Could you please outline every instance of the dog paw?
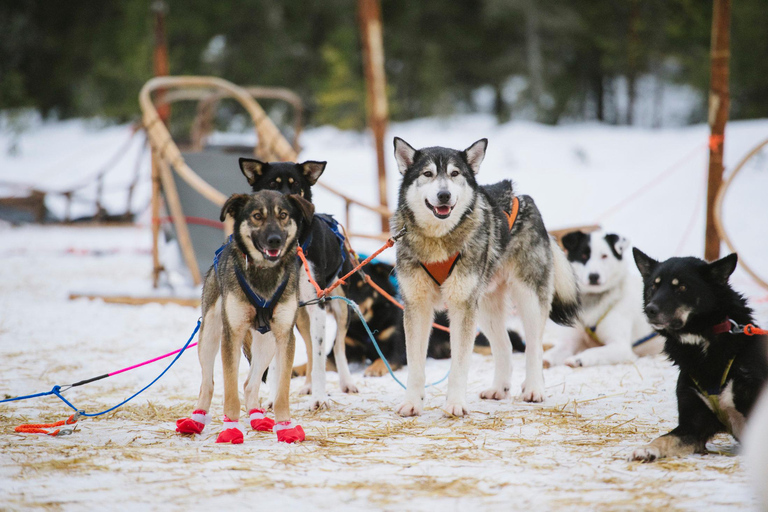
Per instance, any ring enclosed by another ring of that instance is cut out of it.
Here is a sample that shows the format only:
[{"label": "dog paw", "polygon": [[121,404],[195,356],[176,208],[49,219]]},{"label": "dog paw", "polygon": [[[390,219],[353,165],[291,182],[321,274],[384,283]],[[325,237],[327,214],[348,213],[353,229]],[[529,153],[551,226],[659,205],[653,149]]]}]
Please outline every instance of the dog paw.
[{"label": "dog paw", "polygon": [[397,408],[397,414],[403,417],[407,417],[418,416],[422,413],[421,407],[417,405],[410,401],[406,401]]},{"label": "dog paw", "polygon": [[343,393],[358,393],[359,391],[357,387],[354,383],[350,382],[340,382],[340,387]]},{"label": "dog paw", "polygon": [[469,412],[465,403],[457,403],[455,404],[447,404],[442,408],[443,412],[446,417],[462,417],[467,416]]},{"label": "dog paw", "polygon": [[297,377],[306,376],[307,372],[307,364],[301,364],[303,365],[294,366],[292,369],[292,378]]},{"label": "dog paw", "polygon": [[524,383],[522,387],[522,392],[521,397],[523,401],[528,402],[539,403],[544,401],[544,396],[543,386],[539,385],[531,385]]},{"label": "dog paw", "polygon": [[660,453],[658,449],[649,445],[636,449],[628,459],[629,461],[652,462],[660,458]]},{"label": "dog paw", "polygon": [[388,371],[386,366],[382,359],[377,359],[369,366],[365,369],[364,374],[365,377],[380,377],[386,375]]},{"label": "dog paw", "polygon": [[577,357],[573,356],[567,358],[564,362],[565,365],[569,367],[574,368],[582,367],[583,363],[581,359]]},{"label": "dog paw", "polygon": [[311,384],[306,384],[300,388],[298,392],[299,395],[310,395],[312,392],[312,388]]},{"label": "dog paw", "polygon": [[329,400],[327,395],[322,397],[313,397],[310,402],[308,409],[311,411],[322,410],[326,410],[330,409],[330,405]]},{"label": "dog paw", "polygon": [[504,386],[502,387],[492,387],[481,392],[480,397],[481,399],[492,400],[502,400],[509,397],[509,386]]}]

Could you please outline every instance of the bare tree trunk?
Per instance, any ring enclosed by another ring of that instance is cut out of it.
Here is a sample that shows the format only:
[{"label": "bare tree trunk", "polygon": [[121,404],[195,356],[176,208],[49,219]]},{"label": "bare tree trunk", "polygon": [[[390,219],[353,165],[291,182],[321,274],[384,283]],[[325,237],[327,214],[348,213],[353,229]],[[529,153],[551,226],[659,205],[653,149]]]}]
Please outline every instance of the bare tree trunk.
[{"label": "bare tree trunk", "polygon": [[638,0],[632,0],[630,8],[628,38],[628,44],[627,48],[628,54],[627,90],[628,98],[627,109],[625,119],[627,125],[632,125],[634,122],[634,110],[637,93],[636,90],[636,85],[638,74],[638,64],[640,48],[639,34],[640,12]]}]

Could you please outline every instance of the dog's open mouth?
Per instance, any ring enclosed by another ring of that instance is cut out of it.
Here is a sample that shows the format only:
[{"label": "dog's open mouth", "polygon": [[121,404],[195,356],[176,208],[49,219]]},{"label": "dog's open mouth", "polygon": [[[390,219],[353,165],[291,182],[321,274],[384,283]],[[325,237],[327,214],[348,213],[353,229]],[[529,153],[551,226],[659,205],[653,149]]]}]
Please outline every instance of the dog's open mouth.
[{"label": "dog's open mouth", "polygon": [[449,217],[452,211],[453,207],[448,205],[444,205],[434,206],[427,200],[425,200],[425,203],[429,209],[431,209],[433,213],[437,218],[441,219],[445,219]]},{"label": "dog's open mouth", "polygon": [[278,260],[281,253],[281,249],[264,249],[263,253],[265,257],[268,261],[274,261]]}]

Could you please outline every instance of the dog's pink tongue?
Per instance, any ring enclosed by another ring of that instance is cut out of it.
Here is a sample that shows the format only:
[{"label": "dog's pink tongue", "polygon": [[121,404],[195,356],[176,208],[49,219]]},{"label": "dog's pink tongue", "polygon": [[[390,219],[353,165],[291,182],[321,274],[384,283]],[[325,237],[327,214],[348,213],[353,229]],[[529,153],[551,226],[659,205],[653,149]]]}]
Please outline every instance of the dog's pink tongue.
[{"label": "dog's pink tongue", "polygon": [[442,215],[446,215],[450,213],[451,209],[449,206],[437,206],[435,209],[438,214]]},{"label": "dog's pink tongue", "polygon": [[269,257],[276,257],[279,255],[280,251],[279,249],[269,249],[266,251]]}]

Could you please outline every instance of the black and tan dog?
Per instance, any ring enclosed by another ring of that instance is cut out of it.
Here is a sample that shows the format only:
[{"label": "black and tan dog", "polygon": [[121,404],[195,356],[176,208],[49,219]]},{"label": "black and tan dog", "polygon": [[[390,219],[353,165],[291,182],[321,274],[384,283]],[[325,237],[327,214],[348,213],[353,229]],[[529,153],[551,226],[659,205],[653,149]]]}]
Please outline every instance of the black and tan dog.
[{"label": "black and tan dog", "polygon": [[[239,194],[231,196],[222,207],[221,220],[228,214],[234,218],[234,232],[228,243],[218,250],[204,281],[202,300],[202,324],[200,330],[198,353],[202,371],[202,380],[199,397],[192,417],[177,421],[177,431],[186,434],[200,433],[210,421],[209,411],[213,392],[213,367],[216,355],[221,347],[224,382],[224,427],[216,442],[243,443],[243,434],[239,422],[238,368],[241,348],[250,358],[250,371],[244,390],[252,428],[262,431],[275,430],[278,441],[291,442],[301,441],[305,438],[301,426],[291,422],[288,397],[295,344],[294,332],[299,304],[299,279],[300,263],[297,258],[298,240],[312,222],[314,206],[299,195],[285,195],[272,191],[264,191],[251,195]],[[266,417],[260,406],[259,392],[262,374],[276,355],[277,390],[274,402],[275,422]],[[250,348],[244,345],[250,339]]]},{"label": "black and tan dog", "polygon": [[706,452],[706,442],[719,432],[728,432],[737,439],[741,438],[744,425],[768,376],[768,365],[764,351],[764,340],[759,336],[749,336],[735,327],[752,323],[752,312],[743,296],[731,288],[728,281],[737,264],[737,257],[735,253],[711,263],[693,257],[672,258],[660,263],[634,248],[634,258],[644,282],[644,311],[652,327],[666,339],[664,350],[680,371],[676,389],[679,416],[677,428],[633,452],[630,460],[651,461],[661,458]]},{"label": "black and tan dog", "polygon": [[[351,270],[351,260],[344,246],[344,238],[338,225],[330,215],[316,214],[307,231],[300,236],[299,243],[305,252],[314,279],[321,288],[325,288],[336,280],[339,275],[345,274]],[[326,162],[308,161],[302,163],[282,162],[265,162],[248,158],[239,158],[240,169],[255,193],[261,190],[272,190],[286,195],[295,194],[310,202],[312,201],[312,188],[325,170]],[[327,408],[329,404],[326,392],[326,353],[324,340],[326,329],[326,304],[311,304],[300,311],[297,321],[298,330],[305,342],[308,359],[305,384],[299,393],[311,394],[310,409]],[[352,380],[345,353],[344,342],[349,321],[349,310],[345,303],[338,299],[327,303],[336,320],[337,332],[333,348],[334,359],[339,376],[340,387],[344,393],[356,393],[358,389]],[[299,295],[303,302],[316,298],[316,291],[302,272]],[[334,295],[345,296],[349,287],[341,286],[334,290]]]}]

